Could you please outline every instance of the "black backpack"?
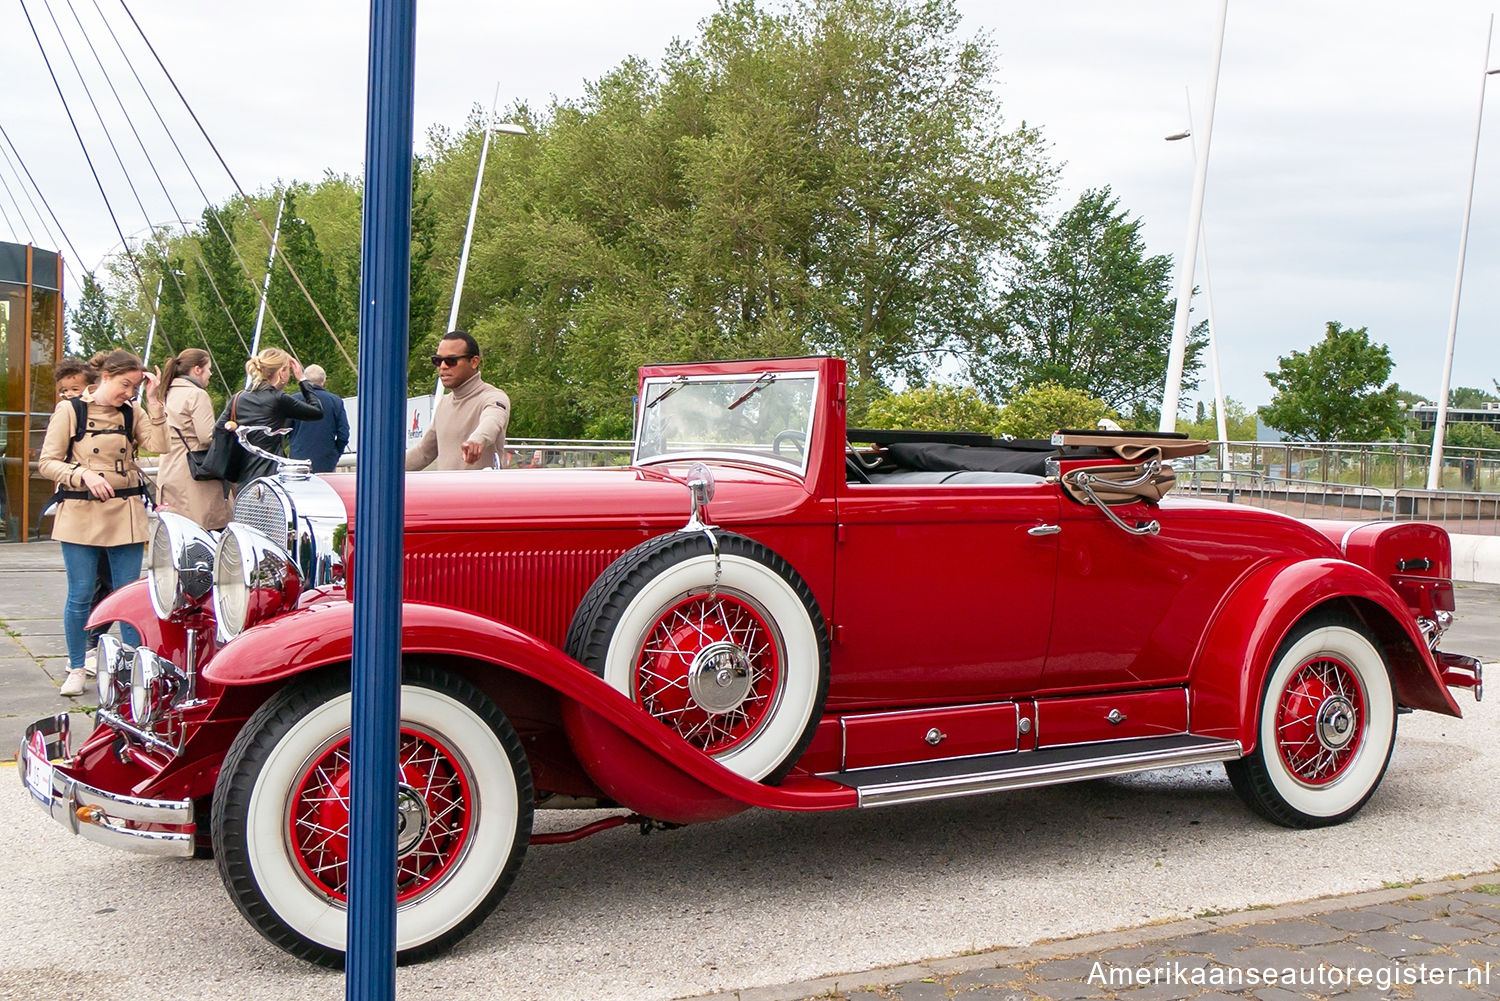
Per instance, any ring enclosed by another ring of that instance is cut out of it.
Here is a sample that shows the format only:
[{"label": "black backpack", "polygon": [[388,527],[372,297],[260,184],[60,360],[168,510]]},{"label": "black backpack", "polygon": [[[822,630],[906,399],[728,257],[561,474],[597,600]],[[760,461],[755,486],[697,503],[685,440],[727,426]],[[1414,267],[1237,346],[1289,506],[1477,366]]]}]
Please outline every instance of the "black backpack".
[{"label": "black backpack", "polygon": [[[87,405],[81,397],[74,397],[68,401],[73,408],[75,420],[75,430],[69,441],[66,458],[72,462],[75,445],[87,435],[123,434],[131,444],[133,453],[133,427],[135,407],[130,405],[120,408],[124,427],[115,426],[93,429],[88,428]],[[63,500],[97,500],[89,490],[68,490],[59,486],[47,502],[48,506]],[[149,487],[143,482],[132,487],[116,489],[113,497],[149,496]]]}]

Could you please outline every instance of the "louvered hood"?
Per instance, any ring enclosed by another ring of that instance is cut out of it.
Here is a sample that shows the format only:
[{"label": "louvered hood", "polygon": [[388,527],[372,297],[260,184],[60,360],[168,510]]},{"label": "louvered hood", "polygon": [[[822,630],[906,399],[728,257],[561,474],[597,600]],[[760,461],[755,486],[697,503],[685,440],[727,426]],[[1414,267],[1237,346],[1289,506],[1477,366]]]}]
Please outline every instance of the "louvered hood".
[{"label": "louvered hood", "polygon": [[[406,477],[404,598],[458,608],[513,625],[561,648],[569,621],[588,586],[621,554],[651,537],[680,528],[689,517],[690,497],[680,469],[619,469],[485,471],[413,474]],[[721,478],[718,496],[710,508],[724,526],[784,514],[807,500],[802,483],[785,477],[738,469]],[[343,474],[325,477],[344,500],[352,538],[360,532],[354,498],[355,475]]]}]

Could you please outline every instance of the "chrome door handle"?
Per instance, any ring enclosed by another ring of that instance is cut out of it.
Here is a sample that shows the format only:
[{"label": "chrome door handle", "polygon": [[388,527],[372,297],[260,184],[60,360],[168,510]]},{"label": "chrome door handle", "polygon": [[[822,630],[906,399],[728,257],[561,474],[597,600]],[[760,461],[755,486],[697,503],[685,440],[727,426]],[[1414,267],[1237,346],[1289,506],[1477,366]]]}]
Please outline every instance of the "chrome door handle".
[{"label": "chrome door handle", "polygon": [[1027,534],[1034,537],[1041,537],[1059,534],[1062,530],[1060,526],[1043,524],[1035,526],[1027,530]]}]

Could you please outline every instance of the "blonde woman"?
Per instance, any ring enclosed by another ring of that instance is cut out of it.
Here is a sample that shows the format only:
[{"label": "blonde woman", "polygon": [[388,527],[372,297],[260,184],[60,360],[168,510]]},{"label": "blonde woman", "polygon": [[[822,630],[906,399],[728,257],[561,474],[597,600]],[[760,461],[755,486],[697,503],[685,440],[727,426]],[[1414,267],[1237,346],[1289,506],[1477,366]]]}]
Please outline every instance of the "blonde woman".
[{"label": "blonde woman", "polygon": [[162,379],[166,386],[165,403],[168,425],[168,447],[161,460],[157,479],[159,504],[163,509],[186,517],[207,529],[218,531],[225,527],[232,514],[232,504],[228,497],[228,484],[220,480],[194,480],[186,453],[207,449],[211,442],[215,419],[212,403],[206,388],[212,374],[211,356],[203,349],[189,348],[180,352],[167,363]]},{"label": "blonde woman", "polygon": [[[85,421],[81,427],[73,400],[60,401],[48,425],[39,459],[39,473],[57,484],[61,496],[51,537],[61,543],[68,588],[63,617],[70,669],[60,691],[64,696],[82,695],[86,681],[85,659],[88,643],[86,626],[102,557],[108,560],[113,589],[139,578],[147,532],[144,477],[135,461],[138,448],[161,454],[167,447],[165,410],[159,396],[160,382],[133,353],[117,349],[100,360],[98,386],[82,394]],[[121,623],[121,637],[128,645],[140,644],[136,630]],[[141,383],[146,384],[145,408],[133,402]]]},{"label": "blonde woman", "polygon": [[[246,371],[251,379],[252,387],[232,397],[223,418],[232,410],[235,422],[243,426],[264,426],[277,429],[290,427],[293,421],[320,419],[323,413],[322,406],[311,385],[302,382],[303,369],[299,361],[280,349],[268,347],[246,362]],[[271,460],[246,452],[236,488],[258,477],[274,473],[276,468]],[[253,432],[246,436],[252,444],[279,455],[287,455],[287,436]],[[292,377],[299,380],[300,396],[292,396],[282,391]]]}]

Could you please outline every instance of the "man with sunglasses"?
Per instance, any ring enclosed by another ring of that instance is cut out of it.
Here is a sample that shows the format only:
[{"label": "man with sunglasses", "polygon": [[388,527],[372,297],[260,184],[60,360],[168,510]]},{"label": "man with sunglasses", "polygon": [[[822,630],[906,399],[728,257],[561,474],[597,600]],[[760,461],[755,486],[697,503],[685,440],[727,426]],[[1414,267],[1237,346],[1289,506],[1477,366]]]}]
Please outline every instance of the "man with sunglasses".
[{"label": "man with sunglasses", "polygon": [[434,407],[431,424],[419,443],[406,452],[405,467],[408,471],[427,469],[452,470],[485,468],[496,465],[496,457],[503,453],[511,404],[505,392],[484,382],[480,375],[481,360],[477,341],[467,332],[455,330],[444,336],[431,360],[446,391]]}]

